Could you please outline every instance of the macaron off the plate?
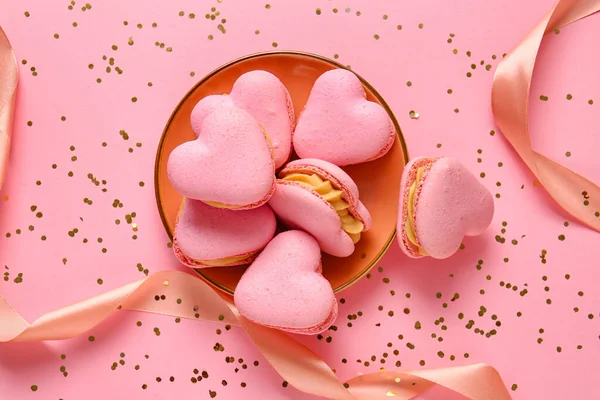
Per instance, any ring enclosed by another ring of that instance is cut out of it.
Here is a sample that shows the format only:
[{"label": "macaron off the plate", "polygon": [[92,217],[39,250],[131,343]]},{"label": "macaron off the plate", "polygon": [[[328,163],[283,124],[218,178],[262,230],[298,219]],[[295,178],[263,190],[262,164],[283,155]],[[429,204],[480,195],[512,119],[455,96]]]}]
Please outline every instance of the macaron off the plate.
[{"label": "macaron off the plate", "polygon": [[428,256],[440,259],[449,257],[458,250],[465,236],[475,236],[484,232],[491,222],[494,211],[494,202],[490,192],[468,169],[455,159],[443,157],[444,158],[415,158],[408,163],[403,173],[400,187],[397,242],[404,253],[413,258]]}]

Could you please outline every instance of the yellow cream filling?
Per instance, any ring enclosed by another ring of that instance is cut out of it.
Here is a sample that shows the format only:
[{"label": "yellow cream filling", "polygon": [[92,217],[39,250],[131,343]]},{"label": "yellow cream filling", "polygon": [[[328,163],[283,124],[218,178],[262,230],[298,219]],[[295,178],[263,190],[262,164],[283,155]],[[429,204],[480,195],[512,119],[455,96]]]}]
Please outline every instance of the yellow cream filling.
[{"label": "yellow cream filling", "polygon": [[284,180],[296,182],[306,186],[316,191],[322,197],[331,204],[336,211],[342,223],[342,228],[350,237],[355,244],[360,240],[361,233],[364,229],[363,223],[349,213],[349,203],[342,199],[344,191],[335,189],[329,180],[324,180],[316,174],[292,173],[283,177]]},{"label": "yellow cream filling", "polygon": [[251,253],[251,254],[240,256],[229,257],[217,260],[206,261],[194,260],[204,265],[211,266],[220,266],[227,265],[231,263],[238,262],[249,258],[255,254],[256,253]]},{"label": "yellow cream filling", "polygon": [[425,169],[425,167],[418,168],[416,178],[409,190],[409,193],[407,207],[407,219],[405,225],[405,231],[408,239],[413,245],[417,247],[419,254],[424,256],[428,256],[424,249],[421,248],[418,243],[416,238],[416,234],[414,226],[414,204],[416,188],[418,183],[421,179]]}]

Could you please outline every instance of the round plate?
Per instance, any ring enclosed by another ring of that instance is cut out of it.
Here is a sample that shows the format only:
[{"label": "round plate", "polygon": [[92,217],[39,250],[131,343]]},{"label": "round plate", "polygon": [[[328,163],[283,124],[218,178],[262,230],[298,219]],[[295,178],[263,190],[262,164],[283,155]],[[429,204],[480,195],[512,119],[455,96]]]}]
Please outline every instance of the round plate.
[{"label": "round plate", "polygon": [[[168,235],[172,239],[177,215],[183,198],[171,185],[167,175],[167,160],[172,150],[181,143],[195,139],[190,122],[190,115],[193,108],[201,99],[209,95],[229,93],[235,81],[240,75],[253,70],[265,70],[277,76],[290,92],[296,116],[300,115],[315,81],[322,73],[332,69],[345,67],[335,61],[316,55],[298,52],[275,51],[249,55],[225,64],[207,75],[188,92],[176,107],[165,127],[158,149],[155,168],[155,189],[159,212]],[[400,178],[408,158],[406,145],[397,121],[385,101],[369,83],[359,76],[369,99],[382,105],[388,113],[394,124],[398,137],[389,153],[375,161],[343,168],[358,185],[362,201],[370,211],[373,221],[371,230],[363,234],[353,254],[346,258],[338,258],[323,254],[323,273],[337,293],[355,282],[369,271],[384,254],[394,239],[395,234]],[[195,270],[209,283],[229,294],[233,294],[236,285],[245,270],[246,266],[207,268]]]}]

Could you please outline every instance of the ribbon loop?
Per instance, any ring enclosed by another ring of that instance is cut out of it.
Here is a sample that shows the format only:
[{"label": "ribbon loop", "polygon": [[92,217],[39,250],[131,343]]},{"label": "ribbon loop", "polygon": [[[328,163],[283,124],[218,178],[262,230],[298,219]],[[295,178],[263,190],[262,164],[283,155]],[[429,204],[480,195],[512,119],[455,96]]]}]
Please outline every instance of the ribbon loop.
[{"label": "ribbon loop", "polygon": [[[569,169],[534,151],[531,144],[528,126],[528,114],[531,82],[538,51],[544,35],[558,28],[574,22],[600,11],[600,0],[560,0],[554,7],[498,66],[495,73],[492,91],[492,109],[497,125],[525,163],[554,200],[566,211],[581,222],[595,230],[600,232],[600,187]],[[587,193],[584,200],[581,193]]]},{"label": "ribbon loop", "polygon": [[18,66],[17,61],[11,46],[2,28],[0,28],[0,190],[2,188],[8,162],[10,147],[10,139],[12,135],[12,130],[16,91],[18,79]]}]

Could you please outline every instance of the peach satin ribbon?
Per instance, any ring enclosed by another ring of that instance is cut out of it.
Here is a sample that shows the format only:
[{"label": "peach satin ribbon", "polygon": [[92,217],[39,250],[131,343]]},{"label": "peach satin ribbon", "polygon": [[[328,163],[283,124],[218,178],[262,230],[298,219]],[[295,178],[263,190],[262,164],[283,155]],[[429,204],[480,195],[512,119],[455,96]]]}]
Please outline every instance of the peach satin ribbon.
[{"label": "peach satin ribbon", "polygon": [[18,70],[17,61],[9,42],[3,30],[0,27],[0,190],[2,188],[9,156],[13,117],[16,91],[18,79]]},{"label": "peach satin ribbon", "polygon": [[411,371],[382,371],[358,376],[347,382],[348,389],[341,383],[328,365],[318,355],[283,332],[252,323],[239,314],[230,298],[221,295],[196,276],[177,271],[161,271],[147,278],[44,315],[29,325],[0,294],[0,342],[54,340],[67,339],[82,334],[106,319],[115,308],[143,311],[183,318],[196,319],[240,326],[246,331],[267,360],[287,382],[303,392],[335,400],[367,400],[386,399],[390,397],[406,400],[424,392],[437,383],[474,400],[508,400],[510,397],[498,373],[490,366],[479,364],[448,368]]},{"label": "peach satin ribbon", "polygon": [[[424,392],[435,384],[444,386],[474,400],[508,400],[510,396],[497,372],[492,367],[481,364],[449,368],[411,371],[381,371],[355,377],[343,385],[331,369],[320,357],[285,333],[252,323],[241,316],[229,298],[220,295],[198,278],[187,273],[172,271],[162,271],[139,281],[45,315],[29,325],[0,294],[0,342],[52,340],[66,339],[82,334],[106,319],[115,308],[144,311],[178,317],[205,320],[240,326],[247,332],[263,355],[281,376],[293,386],[304,392],[333,400],[373,400],[393,397],[406,400]],[[556,5],[500,64],[496,72],[492,94],[493,110],[499,127],[538,179],[562,207],[574,216],[595,229],[600,230],[600,219],[595,219],[594,210],[600,210],[600,189],[584,178],[532,150],[528,132],[528,110],[529,92],[534,64],[542,37],[547,32],[575,21],[600,10],[600,0],[560,0]],[[14,55],[4,35],[0,34],[0,129],[8,138],[17,75]],[[582,191],[587,191],[590,205],[584,206],[579,196]]]},{"label": "peach satin ribbon", "polygon": [[600,188],[592,182],[565,167],[534,151],[531,144],[528,127],[529,96],[534,67],[540,45],[544,35],[549,32],[600,11],[600,0],[560,0],[557,4],[508,55],[498,66],[495,73],[492,94],[492,108],[497,124],[508,140],[539,181],[559,205],[571,215],[595,230],[600,231]]}]

